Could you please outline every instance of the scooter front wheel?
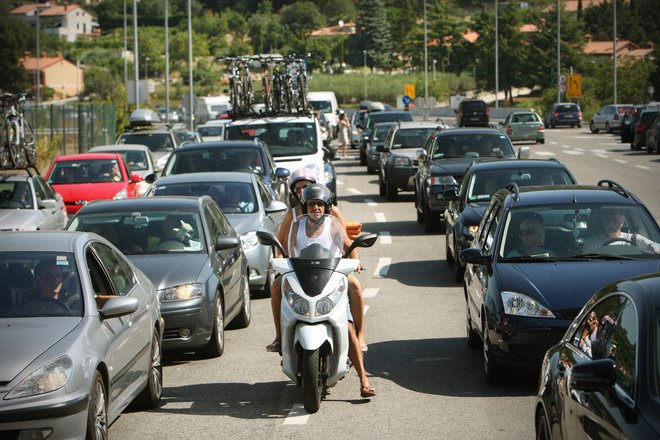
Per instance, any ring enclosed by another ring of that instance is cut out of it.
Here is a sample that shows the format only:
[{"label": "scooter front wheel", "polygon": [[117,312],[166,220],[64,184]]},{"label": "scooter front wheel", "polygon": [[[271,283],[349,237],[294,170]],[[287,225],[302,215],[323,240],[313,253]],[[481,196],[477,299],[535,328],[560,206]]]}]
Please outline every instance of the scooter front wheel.
[{"label": "scooter front wheel", "polygon": [[323,388],[322,383],[322,357],[320,356],[319,349],[314,350],[305,350],[303,353],[303,363],[302,386],[304,406],[305,410],[309,413],[316,413],[320,408],[322,392]]}]

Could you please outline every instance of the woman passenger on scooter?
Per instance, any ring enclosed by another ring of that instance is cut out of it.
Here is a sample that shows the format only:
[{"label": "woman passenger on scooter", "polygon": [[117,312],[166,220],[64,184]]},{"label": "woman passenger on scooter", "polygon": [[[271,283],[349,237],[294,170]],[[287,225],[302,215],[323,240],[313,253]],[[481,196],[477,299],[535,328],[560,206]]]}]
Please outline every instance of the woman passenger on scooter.
[{"label": "woman passenger on scooter", "polygon": [[[303,167],[294,171],[289,177],[292,209],[286,213],[278,232],[277,238],[288,253],[288,239],[291,226],[302,213],[300,202],[301,194],[306,187],[319,181],[313,169]],[[360,282],[354,274],[349,274],[348,279],[349,285],[348,289],[350,306],[356,333],[361,351],[366,352],[368,347],[365,342],[363,330],[364,310],[364,299]],[[280,303],[281,299],[280,278],[276,278],[271,288],[271,304],[276,334],[274,341],[265,348],[270,352],[279,352],[281,343],[280,320]],[[338,218],[345,227],[345,220],[338,207],[330,203],[330,215]],[[350,258],[359,259],[357,248],[351,253]]]}]

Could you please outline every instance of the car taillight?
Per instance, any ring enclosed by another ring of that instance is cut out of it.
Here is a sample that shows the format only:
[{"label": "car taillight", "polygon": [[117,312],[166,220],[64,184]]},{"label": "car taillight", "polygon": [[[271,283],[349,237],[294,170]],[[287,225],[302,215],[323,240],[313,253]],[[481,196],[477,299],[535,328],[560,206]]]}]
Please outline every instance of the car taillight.
[{"label": "car taillight", "polygon": [[489,116],[490,114],[490,109],[488,106],[486,109],[486,115]]},{"label": "car taillight", "polygon": [[647,128],[644,123],[641,123],[641,122],[637,124],[636,128],[635,128],[637,132],[645,132]]},{"label": "car taillight", "polygon": [[512,130],[513,131],[511,127],[507,127],[506,132],[508,135],[512,134]]},{"label": "car taillight", "polygon": [[582,119],[582,112],[578,112],[578,118],[581,119]]},{"label": "car taillight", "polygon": [[539,128],[539,131],[544,131],[545,128],[543,123],[542,122]]},{"label": "car taillight", "polygon": [[560,113],[556,112],[554,114],[554,118],[558,118],[559,114]]},{"label": "car taillight", "polygon": [[618,121],[619,119],[619,114],[615,114],[613,118],[613,120]]}]

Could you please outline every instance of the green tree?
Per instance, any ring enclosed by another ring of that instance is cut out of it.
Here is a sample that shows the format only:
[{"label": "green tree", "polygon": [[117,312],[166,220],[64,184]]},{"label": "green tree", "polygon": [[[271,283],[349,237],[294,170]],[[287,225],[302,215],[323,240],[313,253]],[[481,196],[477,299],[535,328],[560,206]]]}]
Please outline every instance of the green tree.
[{"label": "green tree", "polygon": [[294,4],[285,6],[280,10],[279,17],[280,23],[288,27],[294,35],[303,40],[307,34],[313,30],[325,25],[325,21],[317,5],[309,1],[302,1]]},{"label": "green tree", "polygon": [[120,86],[117,79],[108,68],[95,66],[90,66],[85,69],[84,76],[84,90],[83,95],[90,97],[97,97],[101,100],[106,101],[116,94],[115,88]]},{"label": "green tree", "polygon": [[18,60],[22,57],[22,53],[24,46],[24,42],[32,36],[27,27],[20,21],[8,15],[0,15],[0,40],[2,43],[0,46],[0,59],[2,59],[2,63],[0,63],[0,89],[13,92],[27,89],[29,85],[27,73]]},{"label": "green tree", "polygon": [[363,51],[366,50],[368,66],[389,70],[392,65],[393,42],[390,32],[390,27],[386,11],[382,0],[360,0],[358,4],[358,15],[356,19],[356,34],[351,40],[349,45],[351,49],[350,56],[353,65],[362,65],[363,59]]}]

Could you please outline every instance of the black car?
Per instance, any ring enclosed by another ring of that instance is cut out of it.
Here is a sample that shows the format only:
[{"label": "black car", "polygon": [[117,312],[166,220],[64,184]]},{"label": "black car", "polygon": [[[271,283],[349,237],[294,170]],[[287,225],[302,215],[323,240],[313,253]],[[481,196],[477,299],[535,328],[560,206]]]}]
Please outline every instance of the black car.
[{"label": "black car", "polygon": [[176,149],[171,155],[162,172],[162,176],[181,174],[195,172],[236,171],[246,171],[256,173],[272,191],[276,199],[286,203],[289,199],[289,190],[286,180],[290,173],[288,169],[276,166],[272,156],[266,145],[257,139],[252,141],[220,141],[192,144]]},{"label": "black car", "polygon": [[466,301],[467,344],[473,348],[482,347],[485,378],[490,384],[499,381],[503,368],[538,369],[547,350],[558,342],[592,294],[613,281],[660,271],[660,230],[655,220],[640,200],[615,182],[601,181],[596,186],[536,186],[519,188],[514,182],[496,193],[480,224],[473,247],[462,251],[458,256],[467,264],[463,281]]},{"label": "black car", "polygon": [[639,119],[640,114],[642,109],[646,108],[646,105],[635,105],[632,110],[623,115],[620,132],[620,138],[622,143],[631,143],[631,149],[633,149],[632,143],[634,140],[634,128]]},{"label": "black car", "polygon": [[542,365],[535,414],[536,439],[557,440],[578,438],[621,439],[660,439],[660,391],[658,383],[660,375],[660,275],[656,273],[610,284],[592,297],[558,344],[547,351]]},{"label": "black car", "polygon": [[471,247],[478,227],[489,204],[494,194],[510,182],[515,182],[519,187],[537,185],[567,185],[577,183],[574,177],[564,164],[554,159],[549,160],[529,159],[527,160],[510,160],[483,162],[472,165],[468,170],[459,188],[455,191],[449,191],[445,193],[445,198],[450,199],[449,204],[445,212],[446,226],[446,262],[454,267],[456,281],[462,281],[465,267],[457,257],[462,250]]},{"label": "black car", "polygon": [[650,106],[640,111],[639,119],[636,119],[634,127],[634,137],[631,143],[631,149],[636,150],[640,150],[644,147],[646,147],[646,132],[652,125],[653,121],[660,110],[660,107],[655,106],[650,108]]},{"label": "black car", "polygon": [[388,134],[384,144],[378,148],[380,155],[378,163],[379,185],[379,192],[381,196],[386,196],[388,201],[396,201],[400,190],[405,191],[412,191],[414,187],[414,177],[418,167],[417,153],[419,149],[425,146],[427,139],[434,133],[447,127],[442,121],[423,121],[403,122],[399,121]]},{"label": "black car", "polygon": [[545,118],[545,126],[549,128],[555,128],[558,126],[582,127],[582,113],[579,106],[575,103],[554,103],[546,113]]},{"label": "black car", "polygon": [[461,100],[455,112],[457,116],[456,123],[456,127],[489,127],[489,122],[490,110],[484,100],[472,99]]},{"label": "black car", "polygon": [[374,126],[376,123],[387,122],[409,121],[413,120],[411,113],[404,111],[384,111],[372,112],[370,111],[367,115],[363,126],[362,139],[360,143],[360,165],[367,165],[367,144]]},{"label": "black car", "polygon": [[241,328],[249,326],[251,318],[248,263],[239,236],[211,197],[180,197],[164,196],[95,201],[84,206],[69,223],[67,230],[95,232],[107,239],[126,255],[151,281],[158,291],[165,327],[163,341],[163,349],[193,349],[204,356],[219,357],[224,353],[224,328],[230,325]]},{"label": "black car", "polygon": [[[444,193],[449,190],[455,190],[461,182],[465,173],[471,164],[478,162],[517,158],[514,148],[508,137],[499,130],[482,128],[455,128],[437,132],[429,137],[423,151],[419,153],[417,159],[419,166],[414,177],[415,207],[417,215],[417,223],[425,225],[425,229],[429,232],[441,230],[441,218],[443,217],[449,201],[444,198]],[[526,159],[529,155],[529,147],[520,147],[518,157]]]}]

